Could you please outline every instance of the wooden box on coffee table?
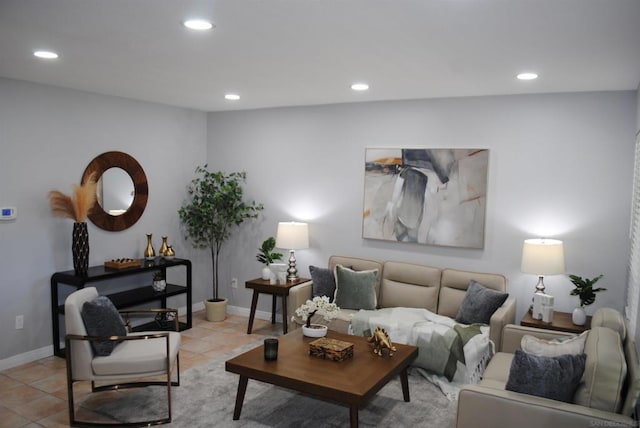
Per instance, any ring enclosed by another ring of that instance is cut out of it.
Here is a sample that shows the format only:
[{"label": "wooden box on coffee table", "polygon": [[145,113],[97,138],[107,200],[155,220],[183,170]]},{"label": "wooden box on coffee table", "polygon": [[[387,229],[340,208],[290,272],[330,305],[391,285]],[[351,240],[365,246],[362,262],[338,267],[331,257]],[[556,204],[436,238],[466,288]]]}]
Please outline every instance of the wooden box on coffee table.
[{"label": "wooden box on coffee table", "polygon": [[349,342],[339,340],[330,338],[323,337],[313,341],[309,345],[309,354],[313,356],[325,359],[329,359],[335,361],[342,361],[347,359],[353,357],[354,344]]}]

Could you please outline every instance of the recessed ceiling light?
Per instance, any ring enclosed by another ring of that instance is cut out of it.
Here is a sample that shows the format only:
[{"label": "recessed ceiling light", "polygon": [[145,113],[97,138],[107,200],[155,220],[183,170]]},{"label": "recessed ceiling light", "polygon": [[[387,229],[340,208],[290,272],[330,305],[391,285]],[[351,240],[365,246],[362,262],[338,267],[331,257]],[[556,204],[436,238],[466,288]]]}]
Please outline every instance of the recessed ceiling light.
[{"label": "recessed ceiling light", "polygon": [[43,59],[56,59],[60,56],[58,54],[52,51],[48,51],[41,50],[37,51],[34,51],[33,54],[36,57]]},{"label": "recessed ceiling light", "polygon": [[209,30],[213,28],[213,24],[211,22],[204,20],[198,19],[195,19],[191,20],[187,20],[183,22],[184,26],[190,29],[197,30]]},{"label": "recessed ceiling light", "polygon": [[228,93],[230,94],[225,94],[225,99],[233,101],[239,100],[240,98],[241,97],[237,94]]},{"label": "recessed ceiling light", "polygon": [[365,91],[369,89],[369,85],[365,83],[355,83],[351,85],[351,89],[357,91]]},{"label": "recessed ceiling light", "polygon": [[519,80],[533,80],[538,78],[538,75],[535,73],[527,72],[523,72],[525,73],[521,73],[516,76]]}]

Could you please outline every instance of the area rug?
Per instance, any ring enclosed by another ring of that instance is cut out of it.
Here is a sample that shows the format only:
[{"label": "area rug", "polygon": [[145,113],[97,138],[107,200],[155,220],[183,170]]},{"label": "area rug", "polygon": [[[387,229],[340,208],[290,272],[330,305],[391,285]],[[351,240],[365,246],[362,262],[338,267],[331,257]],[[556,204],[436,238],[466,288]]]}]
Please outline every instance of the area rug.
[{"label": "area rug", "polygon": [[[237,422],[232,419],[239,376],[225,371],[224,366],[225,361],[238,354],[260,345],[261,341],[255,341],[218,358],[187,370],[181,374],[181,386],[172,388],[172,402],[173,420],[170,426],[183,427],[338,427],[349,426],[349,408],[344,406],[302,395],[292,391],[253,380],[249,380],[241,415]],[[449,401],[438,388],[416,373],[410,373],[409,382],[411,402],[404,402],[399,379],[391,380],[359,413],[359,426],[426,426],[454,428],[457,402]],[[112,392],[108,400],[88,398],[81,406],[121,422],[127,422],[153,415],[158,418],[166,413],[166,389],[161,387],[151,387],[141,389]]]}]

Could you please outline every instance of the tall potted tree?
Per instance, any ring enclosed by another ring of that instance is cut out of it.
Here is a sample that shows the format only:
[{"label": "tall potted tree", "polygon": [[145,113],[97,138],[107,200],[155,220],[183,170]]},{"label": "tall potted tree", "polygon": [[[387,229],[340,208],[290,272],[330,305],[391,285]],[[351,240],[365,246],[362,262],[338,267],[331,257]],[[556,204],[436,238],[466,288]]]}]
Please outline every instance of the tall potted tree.
[{"label": "tall potted tree", "polygon": [[253,201],[245,203],[243,193],[243,185],[246,181],[246,172],[233,172],[226,174],[222,172],[211,172],[206,169],[207,165],[195,168],[197,177],[192,180],[188,187],[189,200],[185,202],[178,212],[185,231],[185,239],[190,240],[195,248],[209,249],[211,254],[213,281],[213,297],[205,302],[208,321],[222,321],[226,317],[227,299],[219,297],[218,277],[219,257],[223,244],[231,235],[234,230],[246,220],[257,217],[264,206]]}]

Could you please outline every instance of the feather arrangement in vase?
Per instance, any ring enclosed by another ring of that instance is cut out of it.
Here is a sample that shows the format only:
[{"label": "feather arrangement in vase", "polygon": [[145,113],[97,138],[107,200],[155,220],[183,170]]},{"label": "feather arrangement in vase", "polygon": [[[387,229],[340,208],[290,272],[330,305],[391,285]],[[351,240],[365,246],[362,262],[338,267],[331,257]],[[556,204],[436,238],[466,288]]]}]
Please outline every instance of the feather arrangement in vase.
[{"label": "feather arrangement in vase", "polygon": [[89,244],[86,220],[89,213],[93,207],[96,201],[96,185],[95,175],[91,174],[86,182],[80,185],[73,185],[73,194],[70,196],[56,190],[50,191],[49,196],[50,205],[53,215],[59,217],[68,218],[74,220],[72,240],[72,251],[74,268],[76,275],[87,275],[88,271],[89,253]]},{"label": "feather arrangement in vase", "polygon": [[87,181],[80,185],[73,184],[73,195],[69,196],[59,191],[55,190],[49,192],[49,199],[52,212],[55,216],[72,219],[76,222],[85,222],[90,211],[93,207],[96,201],[96,186],[95,173],[90,175]]}]

